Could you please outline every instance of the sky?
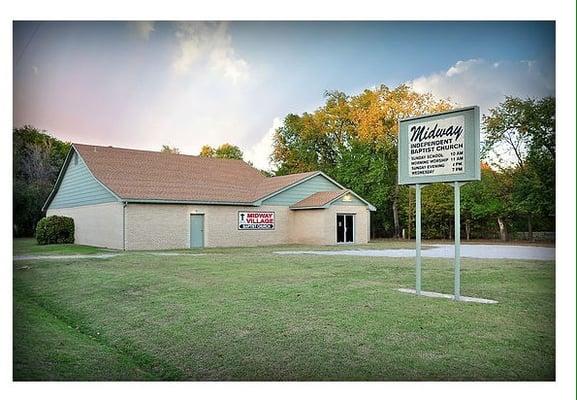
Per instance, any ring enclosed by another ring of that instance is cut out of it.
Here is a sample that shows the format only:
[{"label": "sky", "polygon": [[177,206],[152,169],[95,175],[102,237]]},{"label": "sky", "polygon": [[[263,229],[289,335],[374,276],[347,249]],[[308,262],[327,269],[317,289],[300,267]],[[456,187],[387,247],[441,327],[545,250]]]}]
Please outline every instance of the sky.
[{"label": "sky", "polygon": [[269,157],[272,147],[272,134],[288,113],[311,112],[323,104],[325,90],[339,90],[351,95],[381,84],[393,87],[406,83],[419,92],[428,92],[462,106],[479,105],[483,114],[503,100],[505,95],[538,98],[555,94],[555,22],[156,22],[15,22],[13,54],[14,127],[32,125],[66,141],[159,151],[163,143],[178,148],[184,154],[197,154],[204,143],[214,146],[227,142],[238,145],[247,159],[260,169],[270,169]]}]

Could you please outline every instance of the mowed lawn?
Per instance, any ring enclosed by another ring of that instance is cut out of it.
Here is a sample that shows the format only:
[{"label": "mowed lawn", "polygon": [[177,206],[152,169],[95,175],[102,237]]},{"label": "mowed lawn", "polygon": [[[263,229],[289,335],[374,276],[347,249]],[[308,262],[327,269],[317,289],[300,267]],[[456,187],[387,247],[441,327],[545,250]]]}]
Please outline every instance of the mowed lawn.
[{"label": "mowed lawn", "polygon": [[[305,247],[287,246],[243,249],[204,249],[200,251],[152,252],[128,252],[108,259],[21,260],[14,262],[14,380],[555,380],[555,354],[554,262],[462,259],[462,294],[498,300],[496,305],[472,304],[440,299],[422,298],[398,292],[397,288],[414,286],[414,259],[367,257],[303,255],[276,255],[273,251]],[[451,293],[453,280],[451,260],[424,259],[423,289]],[[111,254],[103,250],[76,246],[37,247],[31,240],[15,240],[15,254]],[[395,241],[368,245],[372,248],[412,246]]]}]

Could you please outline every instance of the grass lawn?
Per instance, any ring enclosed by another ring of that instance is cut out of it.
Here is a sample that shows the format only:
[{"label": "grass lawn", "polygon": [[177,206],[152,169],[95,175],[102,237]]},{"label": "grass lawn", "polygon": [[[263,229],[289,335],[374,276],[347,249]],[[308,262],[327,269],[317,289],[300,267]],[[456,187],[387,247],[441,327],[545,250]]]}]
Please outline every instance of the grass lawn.
[{"label": "grass lawn", "polygon": [[[277,255],[272,252],[296,246],[243,249],[204,249],[201,255],[182,250],[189,255],[172,256],[143,252],[130,252],[108,259],[23,260],[14,262],[14,380],[555,380],[555,353],[554,262],[462,259],[462,294],[498,300],[498,305],[472,304],[412,296],[395,289],[414,286],[414,259],[304,255]],[[424,260],[423,290],[452,292],[452,260],[428,259]],[[100,249],[72,245],[55,247],[37,246],[29,240],[15,240],[15,254],[78,254],[103,253]]]},{"label": "grass lawn", "polygon": [[81,255],[106,253],[111,250],[96,248],[96,247],[73,244],[68,244],[38,245],[36,239],[32,238],[24,238],[20,239],[14,239],[13,250],[14,255]]}]

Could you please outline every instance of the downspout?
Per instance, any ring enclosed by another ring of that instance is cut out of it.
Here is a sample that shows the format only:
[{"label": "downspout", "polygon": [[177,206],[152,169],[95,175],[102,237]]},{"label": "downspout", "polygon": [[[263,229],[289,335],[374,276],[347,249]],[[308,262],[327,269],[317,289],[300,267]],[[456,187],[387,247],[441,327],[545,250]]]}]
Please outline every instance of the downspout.
[{"label": "downspout", "polygon": [[126,223],[125,225],[126,217],[126,213],[127,201],[123,202],[123,212],[122,231],[122,236],[123,246],[122,250],[125,251],[126,251],[126,233],[125,235],[126,229],[125,231]]}]

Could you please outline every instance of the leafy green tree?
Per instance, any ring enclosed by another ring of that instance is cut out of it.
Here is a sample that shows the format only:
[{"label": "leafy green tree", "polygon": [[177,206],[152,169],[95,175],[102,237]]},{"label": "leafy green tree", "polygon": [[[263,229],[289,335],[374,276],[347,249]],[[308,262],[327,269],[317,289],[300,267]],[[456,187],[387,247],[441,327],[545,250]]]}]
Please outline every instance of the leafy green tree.
[{"label": "leafy green tree", "polygon": [[243,153],[238,146],[232,145],[228,143],[224,143],[217,148],[214,155],[217,158],[231,159],[235,159],[242,160],[243,158]]},{"label": "leafy green tree", "polygon": [[433,184],[423,188],[422,193],[422,232],[423,238],[428,239],[437,238],[452,239],[454,230],[454,198],[453,189],[450,185],[444,184]]},{"label": "leafy green tree", "polygon": [[398,120],[407,117],[448,110],[451,106],[448,102],[436,100],[430,95],[417,93],[404,85],[391,89],[383,85],[351,97],[339,91],[325,92],[325,104],[313,112],[300,115],[289,114],[285,119],[283,125],[275,132],[272,159],[275,166],[277,175],[315,170],[320,170],[329,174],[373,203],[378,210],[373,217],[374,225],[378,227],[373,233],[400,236],[402,208],[400,204],[408,192],[397,185],[397,148]]},{"label": "leafy green tree", "polygon": [[227,143],[225,143],[216,148],[216,149],[208,145],[204,145],[201,149],[199,156],[204,157],[209,157],[229,159],[236,159],[243,160],[243,153],[240,148],[234,145]]},{"label": "leafy green tree", "polygon": [[43,217],[42,207],[54,185],[61,167],[70,148],[70,144],[61,141],[52,137],[45,132],[28,125],[13,130],[13,233],[17,236],[33,236],[37,222]]},{"label": "leafy green tree", "polygon": [[465,229],[468,240],[470,238],[472,226],[476,226],[482,233],[476,237],[486,237],[497,227],[501,240],[508,240],[509,236],[508,228],[511,219],[514,215],[514,211],[512,205],[512,176],[510,171],[496,171],[490,168],[489,164],[483,163],[481,169],[481,180],[470,182],[463,186],[461,190],[461,213],[465,223]]},{"label": "leafy green tree", "polygon": [[[506,97],[505,101],[500,104],[483,117],[483,124],[486,135],[483,151],[486,155],[496,155],[500,166],[509,170],[509,174],[512,180],[511,189],[512,209],[519,215],[525,216],[530,239],[532,239],[534,217],[551,219],[555,212],[555,98],[547,97],[539,100],[531,99],[521,99],[514,97]],[[507,161],[505,154],[513,155]],[[509,165],[512,159],[513,167]]]}]

